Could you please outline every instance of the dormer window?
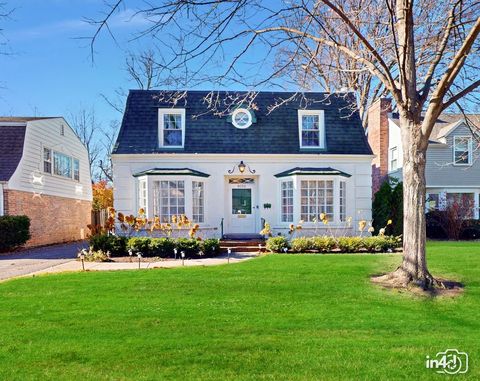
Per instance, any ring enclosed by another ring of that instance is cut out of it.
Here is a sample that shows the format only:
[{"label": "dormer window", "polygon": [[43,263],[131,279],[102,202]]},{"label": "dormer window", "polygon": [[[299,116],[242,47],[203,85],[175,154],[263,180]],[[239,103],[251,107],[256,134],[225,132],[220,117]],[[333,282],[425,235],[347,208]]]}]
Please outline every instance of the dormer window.
[{"label": "dormer window", "polygon": [[322,110],[298,110],[298,117],[300,148],[324,148],[324,116]]},{"label": "dormer window", "polygon": [[159,109],[159,144],[161,147],[182,148],[184,147],[185,131],[185,109]]},{"label": "dormer window", "polygon": [[232,114],[232,124],[237,128],[241,129],[245,129],[251,126],[253,122],[253,118],[252,114],[248,109],[242,108],[237,108]]}]

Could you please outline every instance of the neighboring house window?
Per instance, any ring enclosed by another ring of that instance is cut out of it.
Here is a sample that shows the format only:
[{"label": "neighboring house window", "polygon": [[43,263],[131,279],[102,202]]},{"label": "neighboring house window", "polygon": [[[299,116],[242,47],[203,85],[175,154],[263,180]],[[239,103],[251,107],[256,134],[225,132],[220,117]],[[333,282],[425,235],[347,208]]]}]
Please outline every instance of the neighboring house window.
[{"label": "neighboring house window", "polygon": [[393,171],[397,170],[398,168],[398,151],[397,147],[394,147],[390,149],[390,170]]},{"label": "neighboring house window", "polygon": [[313,222],[315,218],[318,222],[321,213],[325,213],[327,216],[329,221],[332,221],[334,217],[333,212],[334,205],[333,198],[333,181],[329,180],[324,180],[314,181],[308,180],[310,181],[301,181],[301,220],[308,222]]},{"label": "neighboring house window", "polygon": [[475,194],[473,193],[446,193],[447,206],[457,208],[457,214],[464,218],[473,218],[474,214],[475,200],[474,202]]},{"label": "neighboring house window", "polygon": [[74,180],[79,181],[80,179],[80,165],[79,160],[74,158],[73,161],[73,170]]},{"label": "neighboring house window", "polygon": [[185,130],[185,109],[159,109],[159,126],[160,146],[165,147],[174,147],[180,148],[184,146]]},{"label": "neighboring house window", "polygon": [[54,171],[54,174],[60,176],[70,178],[72,178],[72,158],[69,156],[58,152],[54,152],[53,155],[54,163],[53,167]]},{"label": "neighboring house window", "polygon": [[300,148],[323,148],[323,123],[323,111],[318,111],[298,110],[298,117],[299,128]]},{"label": "neighboring house window", "polygon": [[454,139],[454,165],[471,165],[472,161],[472,137],[460,137],[456,136]]},{"label": "neighboring house window", "polygon": [[282,222],[293,222],[293,181],[282,181],[281,186],[281,206],[282,210],[281,219]]},{"label": "neighboring house window", "polygon": [[155,214],[159,216],[161,222],[171,222],[172,216],[185,214],[185,192],[184,181],[156,181],[154,184],[155,204],[154,211],[155,209]]},{"label": "neighboring house window", "polygon": [[43,172],[51,174],[52,172],[52,163],[51,150],[47,148],[44,148],[43,153]]},{"label": "neighboring house window", "polygon": [[193,222],[198,223],[204,223],[204,182],[192,181],[192,218]]},{"label": "neighboring house window", "polygon": [[427,209],[430,210],[438,210],[439,208],[439,194],[437,193],[427,193],[427,200],[426,198],[427,205]]},{"label": "neighboring house window", "polygon": [[340,181],[339,186],[339,217],[341,222],[345,222],[346,220],[346,182],[344,181]]},{"label": "neighboring house window", "polygon": [[147,181],[145,180],[139,180],[138,191],[138,203],[139,209],[143,209],[146,213],[147,201]]}]

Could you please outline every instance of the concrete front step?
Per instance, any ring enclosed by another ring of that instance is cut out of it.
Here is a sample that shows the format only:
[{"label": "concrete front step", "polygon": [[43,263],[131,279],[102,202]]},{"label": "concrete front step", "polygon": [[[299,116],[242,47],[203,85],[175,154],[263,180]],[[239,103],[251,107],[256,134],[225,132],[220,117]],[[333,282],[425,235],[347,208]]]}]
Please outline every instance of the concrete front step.
[{"label": "concrete front step", "polygon": [[261,240],[242,241],[222,240],[220,242],[220,246],[223,247],[239,247],[254,246],[258,247],[259,244],[263,246],[265,245],[265,241]]},{"label": "concrete front step", "polygon": [[265,252],[265,246],[262,246],[262,247],[261,251],[258,246],[259,245],[255,246],[248,246],[228,247],[220,247],[220,252],[223,253],[227,253],[229,248],[230,249],[232,253],[252,253]]}]

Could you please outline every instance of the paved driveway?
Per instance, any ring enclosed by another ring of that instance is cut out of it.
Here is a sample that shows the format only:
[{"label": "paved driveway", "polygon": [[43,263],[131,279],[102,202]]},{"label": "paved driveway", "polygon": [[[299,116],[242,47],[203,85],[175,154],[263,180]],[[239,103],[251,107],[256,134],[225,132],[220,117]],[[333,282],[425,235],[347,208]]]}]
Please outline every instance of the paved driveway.
[{"label": "paved driveway", "polygon": [[76,256],[79,249],[88,246],[86,241],[80,241],[78,242],[30,249],[12,254],[0,254],[0,280],[2,280],[28,274],[46,269],[63,263],[72,261]]}]

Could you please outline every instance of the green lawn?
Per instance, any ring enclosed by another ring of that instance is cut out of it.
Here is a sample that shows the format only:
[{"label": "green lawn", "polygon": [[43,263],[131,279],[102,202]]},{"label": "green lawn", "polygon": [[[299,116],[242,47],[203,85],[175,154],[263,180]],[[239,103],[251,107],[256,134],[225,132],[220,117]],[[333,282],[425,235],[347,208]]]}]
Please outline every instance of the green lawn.
[{"label": "green lawn", "polygon": [[202,380],[340,380],[451,379],[424,368],[425,357],[451,347],[466,351],[471,356],[469,373],[450,378],[480,380],[480,243],[430,243],[427,251],[432,273],[463,281],[467,286],[464,294],[456,298],[422,298],[374,287],[369,282],[369,275],[394,268],[400,261],[399,255],[271,255],[239,264],[205,268],[185,268],[161,270],[65,274],[15,280],[0,284],[0,379],[156,380],[161,379]]}]

